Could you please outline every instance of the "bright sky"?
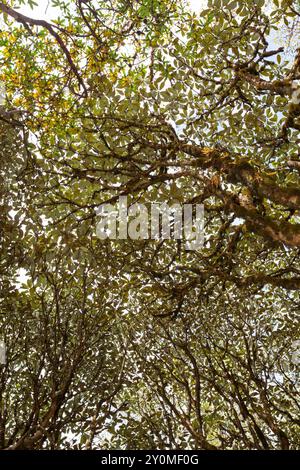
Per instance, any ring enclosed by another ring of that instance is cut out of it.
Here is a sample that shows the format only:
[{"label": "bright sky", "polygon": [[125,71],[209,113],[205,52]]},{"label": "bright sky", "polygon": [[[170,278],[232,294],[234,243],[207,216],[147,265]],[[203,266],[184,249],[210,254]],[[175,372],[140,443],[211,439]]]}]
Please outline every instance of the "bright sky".
[{"label": "bright sky", "polygon": [[[35,6],[33,10],[27,5],[22,5],[19,9],[20,12],[26,15],[31,16],[35,18],[42,19],[46,18],[48,21],[58,16],[59,9],[51,7],[51,0],[35,0],[38,5],[39,6]],[[189,0],[191,7],[194,11],[198,11],[206,6],[207,0]]]},{"label": "bright sky", "polygon": [[207,2],[207,0],[189,0],[190,2],[191,7],[194,11],[198,11],[206,6]]},{"label": "bright sky", "polygon": [[51,5],[51,0],[35,0],[35,1],[38,5],[31,9],[29,5],[22,5],[18,10],[25,15],[30,16],[36,19],[47,19],[48,21],[57,17],[59,13],[59,9],[57,8],[53,8]]}]

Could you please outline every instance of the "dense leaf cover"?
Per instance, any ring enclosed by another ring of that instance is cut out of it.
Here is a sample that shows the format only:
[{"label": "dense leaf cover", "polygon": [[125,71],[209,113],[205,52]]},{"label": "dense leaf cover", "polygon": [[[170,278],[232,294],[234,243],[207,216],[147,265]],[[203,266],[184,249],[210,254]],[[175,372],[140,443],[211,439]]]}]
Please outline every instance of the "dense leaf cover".
[{"label": "dense leaf cover", "polygon": [[[192,12],[187,3],[170,0],[52,0],[61,15],[52,21],[25,15],[17,8],[26,1],[0,1],[0,81],[5,85],[6,102],[0,106],[1,284],[0,339],[6,341],[7,363],[0,366],[0,449],[299,449],[299,367],[295,350],[299,337],[300,279],[300,155],[299,150],[300,110],[300,48],[288,52],[278,44],[278,29],[288,28],[299,16],[298,2],[250,0],[244,2],[209,0],[199,13]],[[200,250],[188,251],[181,240],[99,240],[96,235],[97,207],[104,202],[115,203],[120,195],[128,197],[129,203],[202,203],[205,209],[205,244]]]}]

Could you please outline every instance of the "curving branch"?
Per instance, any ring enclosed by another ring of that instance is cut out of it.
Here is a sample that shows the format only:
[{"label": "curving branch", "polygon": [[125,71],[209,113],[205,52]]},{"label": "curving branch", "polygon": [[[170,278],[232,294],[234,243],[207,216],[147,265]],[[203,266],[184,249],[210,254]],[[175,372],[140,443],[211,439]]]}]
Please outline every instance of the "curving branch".
[{"label": "curving branch", "polygon": [[19,23],[23,24],[26,28],[27,25],[41,27],[45,29],[52,35],[59,45],[63,52],[71,69],[75,75],[80,85],[83,89],[86,96],[87,92],[86,87],[82,78],[77,68],[67,47],[61,37],[55,29],[57,27],[44,20],[40,20],[31,18],[16,11],[10,7],[0,2],[0,11],[5,14],[6,14],[14,19]]}]

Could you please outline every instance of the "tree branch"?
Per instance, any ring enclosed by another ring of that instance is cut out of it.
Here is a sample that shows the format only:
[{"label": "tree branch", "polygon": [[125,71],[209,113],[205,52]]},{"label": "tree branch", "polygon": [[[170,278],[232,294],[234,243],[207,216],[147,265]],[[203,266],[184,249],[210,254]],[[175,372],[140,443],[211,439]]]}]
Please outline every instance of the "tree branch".
[{"label": "tree branch", "polygon": [[55,30],[53,25],[44,20],[40,20],[31,18],[16,11],[10,7],[0,2],[0,11],[5,14],[13,18],[18,22],[24,25],[28,25],[41,27],[47,30],[55,39],[59,45],[67,59],[69,65],[83,89],[86,96],[87,92],[86,87],[82,78],[75,64],[67,47],[64,42],[60,36]]}]

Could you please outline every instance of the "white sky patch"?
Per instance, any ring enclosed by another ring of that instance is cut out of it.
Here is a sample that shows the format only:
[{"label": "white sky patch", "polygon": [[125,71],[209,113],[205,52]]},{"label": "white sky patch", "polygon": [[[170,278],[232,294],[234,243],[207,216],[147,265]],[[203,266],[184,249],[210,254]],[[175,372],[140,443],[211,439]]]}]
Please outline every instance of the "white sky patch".
[{"label": "white sky patch", "polygon": [[[37,19],[45,19],[49,21],[55,19],[59,16],[60,9],[52,6],[51,0],[35,0],[38,6],[34,6],[32,10],[29,5],[21,5],[18,9],[21,13],[30,17]],[[189,0],[190,6],[193,11],[198,12],[205,8],[207,4],[207,0]]]},{"label": "white sky patch", "polygon": [[239,226],[244,224],[244,219],[237,217],[233,220],[233,221],[231,225],[234,226]]},{"label": "white sky patch", "polygon": [[19,12],[27,16],[31,17],[35,19],[43,19],[49,21],[57,18],[60,14],[60,9],[52,6],[51,0],[34,0],[38,4],[32,8],[27,4],[25,5],[21,5],[18,9]]},{"label": "white sky patch", "polygon": [[205,8],[207,4],[207,0],[189,0],[190,4],[191,7],[193,11],[198,12]]},{"label": "white sky patch", "polygon": [[22,285],[26,283],[30,277],[27,272],[26,269],[22,268],[21,267],[18,271],[18,275],[16,277],[16,284],[17,289],[20,289]]}]

